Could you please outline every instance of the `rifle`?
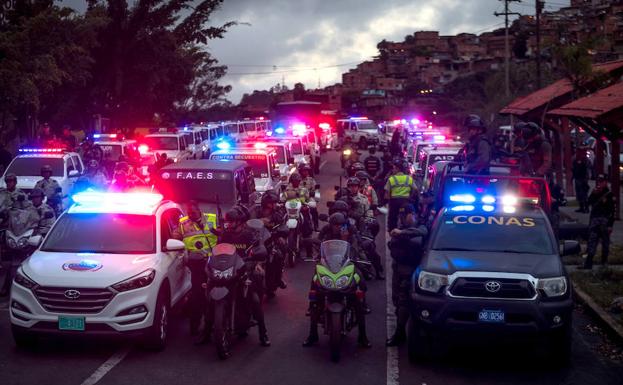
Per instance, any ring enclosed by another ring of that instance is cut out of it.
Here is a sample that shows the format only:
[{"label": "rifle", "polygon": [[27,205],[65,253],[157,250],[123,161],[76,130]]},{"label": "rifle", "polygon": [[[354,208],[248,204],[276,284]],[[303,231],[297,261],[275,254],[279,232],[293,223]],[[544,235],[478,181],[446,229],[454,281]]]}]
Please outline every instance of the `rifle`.
[{"label": "rifle", "polygon": [[222,225],[223,223],[223,217],[221,208],[220,203],[219,195],[217,194],[216,193],[216,197],[217,215],[217,219],[218,223]]}]

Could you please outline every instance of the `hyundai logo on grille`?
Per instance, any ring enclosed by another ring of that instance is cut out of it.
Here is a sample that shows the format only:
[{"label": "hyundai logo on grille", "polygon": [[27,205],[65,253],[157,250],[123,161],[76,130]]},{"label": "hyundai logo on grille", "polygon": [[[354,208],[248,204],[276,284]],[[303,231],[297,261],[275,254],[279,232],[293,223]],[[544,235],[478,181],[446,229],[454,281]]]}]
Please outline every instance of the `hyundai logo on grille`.
[{"label": "hyundai logo on grille", "polygon": [[73,289],[69,289],[64,292],[65,297],[69,299],[75,299],[79,298],[81,293],[77,290]]},{"label": "hyundai logo on grille", "polygon": [[485,284],[485,288],[488,292],[495,293],[499,291],[501,287],[501,285],[499,282],[495,281],[487,281]]}]

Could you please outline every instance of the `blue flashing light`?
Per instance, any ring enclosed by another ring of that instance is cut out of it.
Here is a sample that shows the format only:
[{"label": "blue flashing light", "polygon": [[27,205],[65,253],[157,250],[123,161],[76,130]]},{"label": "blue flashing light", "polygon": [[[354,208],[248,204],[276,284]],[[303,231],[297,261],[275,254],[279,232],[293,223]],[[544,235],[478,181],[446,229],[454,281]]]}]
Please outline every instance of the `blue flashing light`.
[{"label": "blue flashing light", "polygon": [[285,129],[282,127],[277,127],[274,131],[278,134],[283,134],[285,133]]},{"label": "blue flashing light", "polygon": [[455,194],[457,195],[452,195],[449,197],[450,201],[454,202],[463,203],[474,203],[476,199],[474,195],[468,194]]},{"label": "blue flashing light", "polygon": [[452,264],[455,268],[460,269],[472,268],[475,264],[473,260],[472,259],[460,258],[452,258],[451,261]]},{"label": "blue flashing light", "polygon": [[495,210],[495,207],[491,205],[483,205],[482,207],[483,211],[487,212],[491,212]]},{"label": "blue flashing light", "polygon": [[459,205],[461,206],[456,206],[452,208],[451,207],[451,211],[457,212],[461,212],[474,211],[475,207],[472,205]]},{"label": "blue flashing light", "polygon": [[495,197],[494,197],[490,195],[486,195],[481,198],[481,202],[489,205],[495,203],[496,200]]},{"label": "blue flashing light", "polygon": [[219,148],[221,150],[229,150],[231,148],[231,144],[229,142],[223,141],[216,144],[217,148]]},{"label": "blue flashing light", "polygon": [[101,134],[93,134],[93,138],[96,139],[97,139],[101,138]]},{"label": "blue flashing light", "polygon": [[267,131],[266,134],[268,136],[272,136],[273,134],[273,132],[271,131]]}]

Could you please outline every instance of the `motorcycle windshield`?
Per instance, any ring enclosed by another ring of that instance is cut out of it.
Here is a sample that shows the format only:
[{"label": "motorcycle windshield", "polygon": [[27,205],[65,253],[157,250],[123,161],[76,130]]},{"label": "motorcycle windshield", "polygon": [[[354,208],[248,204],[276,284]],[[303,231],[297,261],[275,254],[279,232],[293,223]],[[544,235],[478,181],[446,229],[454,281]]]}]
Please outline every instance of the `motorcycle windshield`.
[{"label": "motorcycle windshield", "polygon": [[330,240],[322,243],[320,247],[321,257],[321,263],[333,273],[335,274],[342,270],[345,264],[347,264],[348,260],[349,243],[341,240]]}]

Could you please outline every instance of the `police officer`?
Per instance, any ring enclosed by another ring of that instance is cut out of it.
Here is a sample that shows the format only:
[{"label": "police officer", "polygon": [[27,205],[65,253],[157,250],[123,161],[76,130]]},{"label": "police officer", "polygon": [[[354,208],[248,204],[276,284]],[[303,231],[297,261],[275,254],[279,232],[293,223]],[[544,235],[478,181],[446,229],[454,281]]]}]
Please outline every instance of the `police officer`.
[{"label": "police officer", "polygon": [[61,186],[55,179],[51,178],[53,172],[51,165],[44,165],[41,169],[41,176],[44,178],[40,180],[35,184],[35,188],[41,189],[44,193],[49,203],[55,210],[55,212],[60,212],[60,206],[62,203],[59,195],[61,194],[62,190]]},{"label": "police officer", "polygon": [[491,157],[493,161],[500,162],[507,158],[511,156],[511,154],[507,149],[507,140],[506,136],[502,134],[497,134],[494,138],[492,153]]},{"label": "police officer", "polygon": [[588,197],[588,192],[590,188],[588,183],[589,177],[589,166],[586,155],[586,150],[578,149],[573,163],[572,170],[576,195],[576,199],[580,205],[576,212],[585,213],[589,212],[587,199]]},{"label": "police officer", "polygon": [[376,154],[376,146],[369,146],[369,155],[363,161],[364,166],[366,171],[370,177],[372,181],[376,180],[380,175],[382,171],[382,162],[380,158]]},{"label": "police officer", "polygon": [[544,177],[549,181],[551,178],[552,154],[552,145],[547,141],[542,133],[541,128],[536,123],[530,122],[525,125],[522,131],[522,136],[526,143],[525,151],[529,157],[531,172],[534,176]]},{"label": "police officer", "polygon": [[365,215],[369,209],[369,205],[368,198],[360,192],[360,185],[361,183],[359,179],[355,177],[352,177],[347,180],[347,187],[349,191],[348,202],[351,206],[350,216],[358,221]]},{"label": "police officer", "polygon": [[398,216],[400,208],[406,203],[410,203],[411,200],[417,200],[417,188],[413,179],[411,176],[406,174],[409,168],[409,163],[399,159],[394,162],[394,173],[389,177],[385,187],[385,198],[389,201],[388,220],[388,231],[390,231],[397,227],[398,223]]},{"label": "police officer", "polygon": [[187,265],[191,273],[191,282],[192,286],[190,300],[191,307],[190,324],[190,334],[198,337],[195,342],[198,343],[203,342],[210,331],[204,328],[203,334],[199,336],[199,329],[202,316],[206,308],[205,296],[202,285],[207,279],[205,270],[205,266],[208,258],[212,253],[212,249],[217,243],[216,227],[217,223],[217,215],[210,213],[202,213],[196,201],[191,201],[186,204],[187,215],[179,219],[178,227],[173,235],[174,238],[182,240],[187,251]]},{"label": "police officer", "polygon": [[[277,288],[285,289],[287,286],[283,279],[283,271],[286,252],[286,241],[284,237],[279,235],[278,229],[270,234],[273,241],[273,247],[277,248],[277,253],[274,253],[275,257],[272,261],[268,261],[266,265],[266,282],[267,296],[274,297]],[[270,229],[283,225],[286,214],[285,208],[279,204],[279,198],[277,194],[271,191],[269,191],[262,195],[260,206],[256,208],[253,214],[254,218],[262,220],[265,226]]]},{"label": "police officer", "polygon": [[596,186],[588,198],[588,204],[591,208],[589,220],[589,236],[587,248],[587,258],[582,269],[592,269],[593,259],[596,253],[598,243],[601,239],[602,245],[602,255],[601,259],[602,265],[607,266],[608,260],[610,241],[610,235],[613,229],[615,208],[614,196],[608,187],[608,182],[605,175],[599,174],[596,180]]},{"label": "police officer", "polygon": [[470,115],[465,119],[464,126],[468,132],[468,140],[461,152],[465,163],[465,173],[469,174],[480,175],[488,174],[491,155],[491,147],[486,138],[486,126],[480,117],[476,115]]},{"label": "police officer", "polygon": [[[354,249],[355,239],[354,234],[355,230],[350,223],[347,217],[343,214],[339,212],[332,214],[329,218],[329,223],[321,229],[318,238],[321,242],[327,240],[343,240],[351,244],[351,253]],[[358,342],[360,346],[367,348],[371,347],[371,344],[367,337],[365,316],[366,312],[365,300],[355,302],[356,317],[358,322]],[[318,326],[320,311],[310,311],[310,329],[308,337],[303,343],[303,347],[310,347],[319,341],[318,331]],[[358,270],[356,271],[354,280],[359,284],[357,288],[365,293],[368,290]],[[311,290],[318,292],[318,277],[314,274],[311,285]],[[314,306],[314,302],[310,301],[310,309]]]},{"label": "police officer", "polygon": [[403,343],[406,339],[406,327],[409,317],[409,293],[412,274],[419,263],[421,258],[423,239],[428,233],[426,226],[418,226],[416,208],[411,204],[406,204],[401,207],[401,224],[400,228],[393,229],[390,233],[391,239],[388,244],[391,254],[392,260],[392,301],[395,307],[395,312],[397,319],[396,329],[391,338],[387,340],[386,346],[397,346]]},{"label": "police officer", "polygon": [[302,176],[298,173],[293,173],[289,179],[289,183],[285,191],[286,199],[289,200],[293,199],[297,199],[304,203],[308,202],[309,198],[309,190],[301,185],[302,181]]},{"label": "police officer", "polygon": [[30,194],[30,199],[32,203],[34,209],[36,210],[39,217],[38,225],[35,230],[33,235],[40,235],[43,237],[45,237],[51,228],[54,223],[56,218],[54,210],[50,206],[43,202],[44,198],[44,194],[42,190],[34,187]]},{"label": "police officer", "polygon": [[[248,261],[251,256],[247,254],[247,250],[251,248],[256,242],[256,236],[254,232],[245,225],[249,215],[243,211],[240,206],[236,206],[225,214],[225,221],[222,234],[218,238],[219,243],[228,243],[234,245],[243,260]],[[249,306],[253,317],[258,325],[259,337],[260,345],[266,347],[272,345],[268,336],[262,305],[262,298],[264,290],[264,272],[258,263],[250,277],[252,284],[251,288],[258,296],[249,295]]]},{"label": "police officer", "polygon": [[102,189],[106,186],[108,181],[106,176],[100,169],[98,160],[93,159],[88,162],[86,171],[84,175],[89,181],[92,186],[98,188]]},{"label": "police officer", "polygon": [[[299,167],[299,172],[302,179],[301,186],[307,189],[309,194],[309,198],[313,198],[315,195],[316,181],[311,175],[311,167],[306,164],[301,164]],[[312,219],[314,231],[318,231],[319,224],[318,213],[317,207],[310,207],[310,212]]]},{"label": "police officer", "polygon": [[22,190],[17,188],[17,177],[14,173],[10,173],[5,176],[4,181],[5,179],[6,188],[0,190],[0,212],[4,214],[4,218],[8,220],[8,212],[11,208],[18,195],[25,193]]},{"label": "police officer", "polygon": [[360,180],[360,191],[368,200],[369,208],[373,210],[377,209],[379,203],[377,194],[374,188],[371,183],[369,175],[364,171],[360,171],[354,176]]}]

